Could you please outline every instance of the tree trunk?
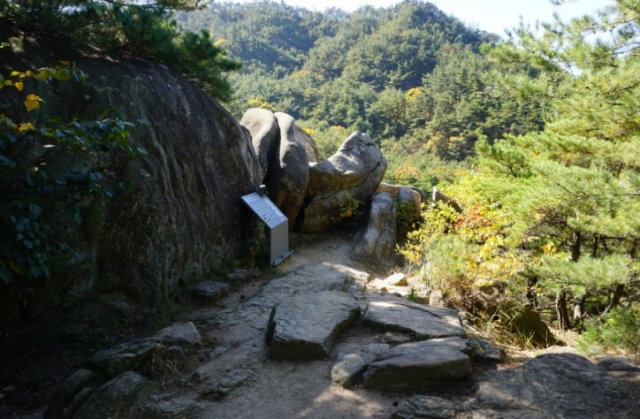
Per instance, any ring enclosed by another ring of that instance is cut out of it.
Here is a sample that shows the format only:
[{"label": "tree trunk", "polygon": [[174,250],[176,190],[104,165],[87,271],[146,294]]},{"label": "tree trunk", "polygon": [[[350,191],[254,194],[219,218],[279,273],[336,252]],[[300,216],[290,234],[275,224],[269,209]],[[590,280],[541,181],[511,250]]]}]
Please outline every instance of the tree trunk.
[{"label": "tree trunk", "polygon": [[597,235],[595,235],[594,238],[594,240],[592,254],[592,258],[597,258],[598,251],[599,239]]},{"label": "tree trunk", "polygon": [[459,213],[462,213],[464,210],[462,206],[458,202],[446,195],[441,192],[435,187],[433,189],[432,202],[434,206],[439,202],[442,202],[450,206]]},{"label": "tree trunk", "polygon": [[526,293],[527,303],[535,310],[537,307],[537,301],[534,290],[538,282],[538,278],[536,277],[529,277],[527,280],[527,289]]},{"label": "tree trunk", "polygon": [[586,292],[585,294],[581,295],[577,303],[574,308],[573,321],[582,319],[584,311],[584,305],[586,301],[587,296]]},{"label": "tree trunk", "polygon": [[602,314],[603,315],[607,314],[610,310],[618,306],[623,295],[625,289],[625,285],[623,284],[618,284],[615,289],[613,297],[611,301],[605,310]]},{"label": "tree trunk", "polygon": [[566,292],[563,290],[557,293],[556,302],[556,311],[558,322],[558,326],[560,330],[566,330],[571,328],[571,321],[569,317],[567,309],[566,296]]},{"label": "tree trunk", "polygon": [[572,261],[577,262],[579,259],[581,255],[581,234],[579,230],[575,229],[573,232],[573,237],[571,247],[571,251]]}]

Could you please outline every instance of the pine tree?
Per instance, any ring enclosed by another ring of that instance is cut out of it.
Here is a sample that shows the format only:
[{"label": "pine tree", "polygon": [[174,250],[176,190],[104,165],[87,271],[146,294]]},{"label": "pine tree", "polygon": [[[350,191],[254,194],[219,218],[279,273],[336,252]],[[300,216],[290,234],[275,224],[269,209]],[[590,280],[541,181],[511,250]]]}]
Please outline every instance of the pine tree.
[{"label": "pine tree", "polygon": [[[530,259],[525,275],[535,283],[539,296],[555,299],[559,327],[573,327],[586,317],[599,318],[622,304],[633,307],[637,302],[637,247],[640,242],[640,144],[639,130],[640,54],[637,43],[640,32],[640,2],[620,0],[597,16],[577,19],[565,24],[558,22],[544,26],[544,35],[539,39],[524,28],[518,29],[510,41],[498,47],[493,53],[494,58],[503,62],[525,61],[538,71],[533,77],[503,78],[501,88],[509,89],[513,97],[523,101],[539,101],[547,108],[545,132],[508,137],[491,145],[483,141],[477,144],[479,172],[475,176],[474,187],[495,205],[507,208],[512,214],[508,232],[512,248],[526,249]],[[575,318],[570,317],[571,304]]]},{"label": "pine tree", "polygon": [[12,27],[24,32],[67,37],[76,42],[90,43],[111,53],[152,59],[169,65],[201,85],[214,98],[224,101],[231,100],[231,88],[223,72],[236,70],[241,67],[240,63],[226,58],[226,51],[214,44],[209,33],[204,30],[199,33],[183,33],[171,17],[174,10],[193,10],[199,6],[200,0],[159,0],[142,2],[130,0],[0,0],[0,25]]}]

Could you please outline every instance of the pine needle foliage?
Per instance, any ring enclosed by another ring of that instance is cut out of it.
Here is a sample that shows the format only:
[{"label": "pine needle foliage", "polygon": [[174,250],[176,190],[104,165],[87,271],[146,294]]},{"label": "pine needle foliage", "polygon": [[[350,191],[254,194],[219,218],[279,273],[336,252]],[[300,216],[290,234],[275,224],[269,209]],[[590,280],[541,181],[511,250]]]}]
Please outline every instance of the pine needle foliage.
[{"label": "pine needle foliage", "polygon": [[184,33],[171,17],[175,10],[192,10],[201,6],[199,1],[191,0],[158,0],[146,2],[121,0],[98,1],[94,0],[0,0],[0,23],[10,25],[26,32],[68,37],[78,42],[90,43],[111,54],[141,57],[161,62],[178,70],[197,83],[214,98],[223,101],[231,100],[232,91],[224,73],[240,69],[242,64],[226,57],[226,51],[215,44],[206,30]]},{"label": "pine needle foliage", "polygon": [[[451,220],[444,231],[436,232],[427,224],[422,248],[424,265],[448,280],[449,294],[466,295],[465,308],[477,308],[479,297],[487,294],[478,273],[498,265],[502,276],[494,272],[487,283],[498,290],[491,299],[509,298],[538,310],[561,329],[572,328],[584,331],[583,342],[597,344],[600,349],[637,350],[638,339],[626,339],[628,333],[637,334],[640,290],[638,286],[640,231],[640,118],[640,48],[640,0],[619,0],[596,16],[587,16],[567,23],[557,22],[543,25],[543,34],[538,36],[523,26],[515,30],[509,41],[485,50],[492,62],[507,65],[514,62],[528,66],[529,72],[495,72],[485,80],[489,87],[516,102],[534,102],[540,104],[545,122],[544,131],[489,140],[481,134],[475,145],[476,156],[472,168],[444,191],[466,209]],[[498,240],[498,251],[486,256],[482,254],[492,240]],[[442,209],[435,209],[430,217],[442,217]],[[481,220],[474,227],[464,220]],[[511,270],[508,261],[517,261]]]}]

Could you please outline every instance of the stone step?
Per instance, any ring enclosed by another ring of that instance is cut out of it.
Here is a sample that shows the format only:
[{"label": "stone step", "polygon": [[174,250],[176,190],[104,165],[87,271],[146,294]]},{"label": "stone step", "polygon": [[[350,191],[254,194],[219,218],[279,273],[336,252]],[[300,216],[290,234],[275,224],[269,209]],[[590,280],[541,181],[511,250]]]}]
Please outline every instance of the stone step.
[{"label": "stone step", "polygon": [[396,391],[401,390],[414,390],[448,384],[470,376],[472,372],[470,358],[465,352],[469,351],[467,340],[457,337],[451,337],[410,343],[396,346],[370,364],[363,378],[364,387]]},{"label": "stone step", "polygon": [[360,316],[360,307],[356,300],[350,295],[339,291],[326,291],[315,294],[294,296],[275,306],[272,311],[267,332],[267,340],[270,346],[269,354],[272,358],[287,359],[322,359],[328,356],[339,333]]},{"label": "stone step", "polygon": [[455,310],[439,307],[415,304],[397,299],[387,299],[383,300],[370,302],[363,317],[363,324],[370,326],[383,331],[392,331],[410,334],[419,340],[444,337],[467,337],[463,328],[458,314]]}]

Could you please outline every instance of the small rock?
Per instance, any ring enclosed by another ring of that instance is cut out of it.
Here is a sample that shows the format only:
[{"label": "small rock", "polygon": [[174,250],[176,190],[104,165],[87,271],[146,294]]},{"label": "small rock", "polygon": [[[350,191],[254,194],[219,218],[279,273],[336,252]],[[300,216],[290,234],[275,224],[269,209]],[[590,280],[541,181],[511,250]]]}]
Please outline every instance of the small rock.
[{"label": "small rock", "polygon": [[456,419],[457,409],[456,405],[442,398],[420,395],[416,395],[402,400],[398,406],[396,411],[392,417],[394,419]]},{"label": "small rock", "polygon": [[192,294],[197,298],[202,301],[208,303],[215,303],[223,297],[228,294],[229,290],[229,284],[223,282],[211,281],[206,281],[195,285],[190,289]]},{"label": "small rock", "polygon": [[468,350],[465,339],[457,337],[443,338],[404,344],[394,347],[389,352],[370,364],[368,369],[364,376],[364,388],[375,388],[393,390],[413,390],[451,383],[471,375],[471,363],[469,357],[463,352]]},{"label": "small rock", "polygon": [[469,346],[472,348],[474,356],[480,359],[492,362],[499,363],[504,363],[506,360],[506,355],[505,351],[501,348],[494,345],[488,341],[478,338],[469,339]]},{"label": "small rock", "polygon": [[65,379],[56,389],[51,398],[52,402],[48,409],[47,413],[48,417],[56,418],[62,415],[63,410],[82,388],[95,381],[100,377],[96,372],[85,369],[79,369]]},{"label": "small rock", "polygon": [[342,386],[345,388],[350,388],[362,380],[362,376],[370,362],[374,360],[375,356],[368,353],[343,353],[345,352],[339,354],[337,359],[331,371],[331,378],[333,382]]},{"label": "small rock", "polygon": [[75,419],[118,418],[132,418],[137,416],[137,411],[139,406],[151,393],[155,389],[155,385],[138,374],[130,370],[119,375],[93,392],[81,406],[73,417]]},{"label": "small rock", "polygon": [[191,321],[187,323],[176,323],[168,327],[161,330],[154,334],[155,337],[169,337],[177,339],[181,339],[193,345],[200,345],[202,342],[202,338],[199,332],[195,326]]},{"label": "small rock", "polygon": [[353,281],[359,284],[365,284],[371,280],[371,274],[368,273],[363,271],[359,271],[351,268],[347,268],[348,270],[349,278]]}]

